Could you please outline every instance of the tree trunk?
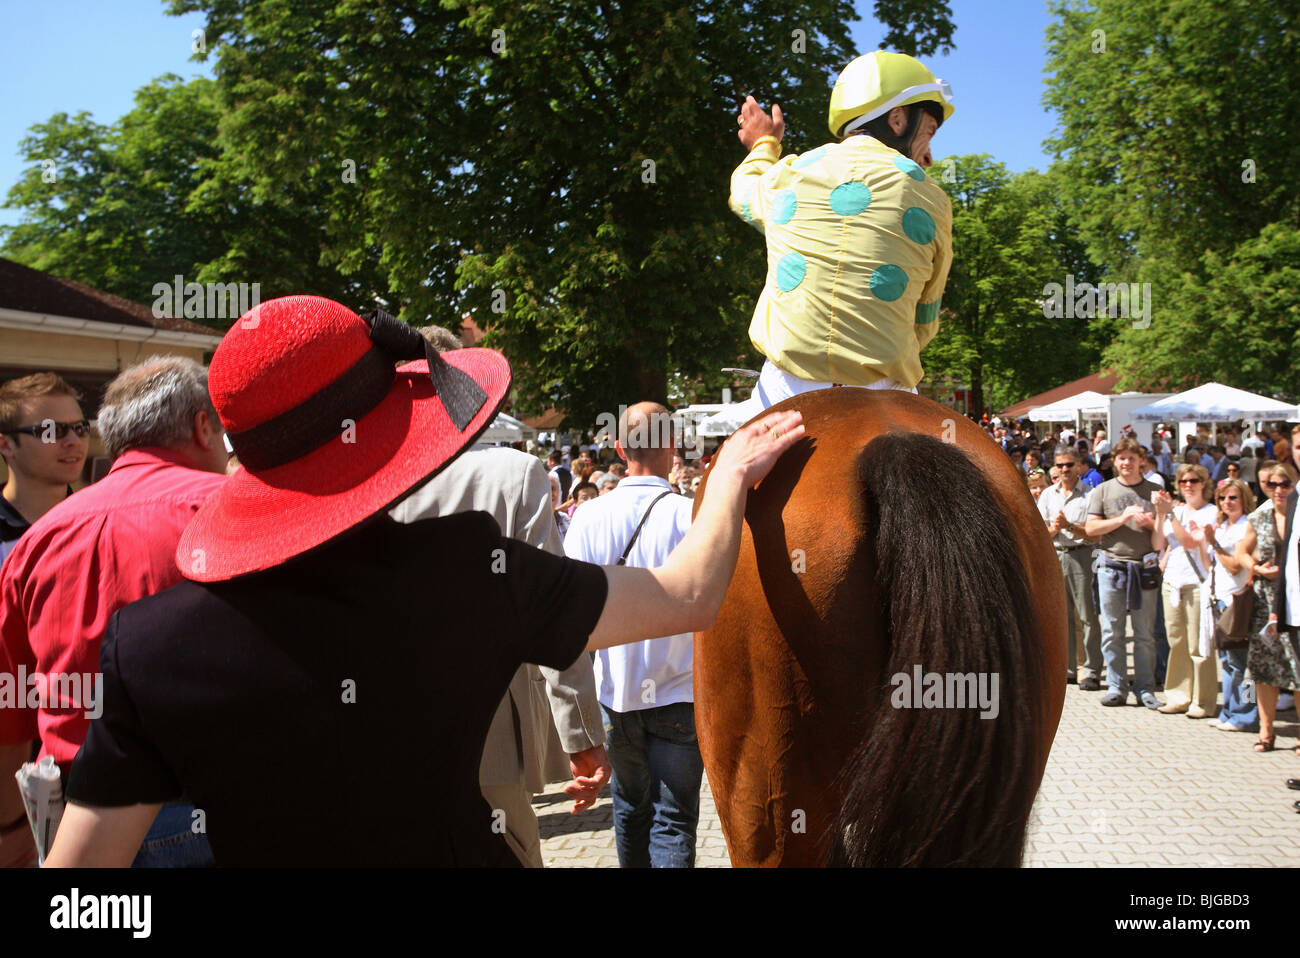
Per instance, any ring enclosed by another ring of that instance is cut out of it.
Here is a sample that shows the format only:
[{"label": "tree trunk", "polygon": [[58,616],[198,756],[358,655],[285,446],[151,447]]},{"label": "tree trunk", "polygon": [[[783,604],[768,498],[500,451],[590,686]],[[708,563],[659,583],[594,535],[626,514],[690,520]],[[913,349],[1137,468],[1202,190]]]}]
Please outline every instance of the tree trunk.
[{"label": "tree trunk", "polygon": [[982,418],[984,411],[984,402],[982,380],[982,365],[973,363],[970,368],[970,385],[971,411],[977,422]]}]

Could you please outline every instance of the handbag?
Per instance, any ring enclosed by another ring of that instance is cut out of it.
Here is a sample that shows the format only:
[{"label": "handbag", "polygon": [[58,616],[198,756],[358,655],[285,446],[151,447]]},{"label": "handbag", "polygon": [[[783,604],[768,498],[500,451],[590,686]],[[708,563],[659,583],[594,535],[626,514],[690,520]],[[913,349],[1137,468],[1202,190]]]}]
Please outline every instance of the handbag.
[{"label": "handbag", "polygon": [[[1232,594],[1232,601],[1215,619],[1214,635],[1216,648],[1225,651],[1247,648],[1249,644],[1251,620],[1254,608],[1255,595],[1252,585],[1248,584],[1243,590]],[[1211,595],[1214,596],[1214,568],[1211,570]]]}]

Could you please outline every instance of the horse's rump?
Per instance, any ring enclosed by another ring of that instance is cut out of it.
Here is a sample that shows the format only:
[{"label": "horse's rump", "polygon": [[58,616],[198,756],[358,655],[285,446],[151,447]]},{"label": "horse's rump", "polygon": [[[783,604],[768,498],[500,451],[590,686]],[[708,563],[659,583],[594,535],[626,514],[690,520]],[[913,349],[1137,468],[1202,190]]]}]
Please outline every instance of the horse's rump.
[{"label": "horse's rump", "polygon": [[[1016,468],[974,424],[927,400],[896,392],[826,389],[779,404],[803,411],[809,440],[789,452],[750,497],[738,569],[714,628],[700,635],[695,663],[697,725],[710,780],[734,864],[1017,864],[1028,815],[1063,701],[1064,588],[1049,538]],[[982,688],[989,693],[997,675],[996,717],[964,700]],[[932,675],[947,679],[932,696],[911,688],[918,677],[934,693]]]}]

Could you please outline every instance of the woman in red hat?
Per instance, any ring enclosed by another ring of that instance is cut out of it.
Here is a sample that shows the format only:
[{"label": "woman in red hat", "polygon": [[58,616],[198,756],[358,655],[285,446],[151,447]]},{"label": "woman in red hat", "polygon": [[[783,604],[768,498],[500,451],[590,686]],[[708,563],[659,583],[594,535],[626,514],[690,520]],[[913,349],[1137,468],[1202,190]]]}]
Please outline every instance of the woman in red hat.
[{"label": "woman in red hat", "polygon": [[[178,545],[177,562],[189,581],[120,610],[103,638],[104,714],[94,723],[69,777],[67,809],[47,865],[128,865],[161,804],[183,795],[193,803],[221,865],[518,865],[477,785],[477,768],[492,713],[522,661],[564,669],[583,651],[710,626],[734,570],[747,492],[804,433],[798,412],[772,415],[734,434],[714,459],[707,493],[688,535],[661,569],[606,568],[557,557],[504,537],[485,513],[465,513],[403,525],[390,520],[385,510],[468,448],[493,419],[511,384],[505,358],[484,348],[436,354],[413,329],[379,312],[363,318],[327,299],[295,295],[261,304],[232,328],[215,354],[209,376],[212,398],[243,467],[202,507]],[[414,800],[419,815],[400,815]]]}]

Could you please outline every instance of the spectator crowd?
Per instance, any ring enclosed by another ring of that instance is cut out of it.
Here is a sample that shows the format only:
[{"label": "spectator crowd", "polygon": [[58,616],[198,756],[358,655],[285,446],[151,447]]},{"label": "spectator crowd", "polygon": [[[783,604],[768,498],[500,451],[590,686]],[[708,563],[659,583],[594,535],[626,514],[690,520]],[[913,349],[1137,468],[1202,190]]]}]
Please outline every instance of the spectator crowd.
[{"label": "spectator crowd", "polygon": [[[1278,714],[1293,711],[1300,680],[1300,650],[1294,629],[1300,624],[1300,588],[1295,521],[1300,432],[1267,427],[1259,436],[1229,428],[1218,443],[1193,433],[1175,457],[1172,431],[1161,423],[1147,447],[1128,434],[1112,443],[1103,429],[1083,438],[1067,427],[1038,438],[1027,424],[986,417],[981,425],[1021,471],[1055,546],[1067,589],[1068,644],[1066,682],[1088,692],[1102,692],[1101,706],[1122,706],[1130,700],[1166,715],[1182,715],[1219,731],[1255,734],[1252,750],[1265,753],[1276,748]],[[1300,791],[1300,778],[1290,778],[1287,787]]]},{"label": "spectator crowd", "polygon": [[[416,530],[430,530],[420,544],[477,534],[495,562],[523,564],[511,588],[534,590],[493,600],[525,616],[518,628],[542,645],[495,665],[506,693],[476,707],[487,732],[482,748],[447,759],[478,771],[475,796],[448,793],[445,823],[492,811],[491,837],[438,832],[434,860],[540,864],[540,838],[530,796],[559,780],[580,811],[610,784],[619,861],[623,866],[692,866],[703,769],[694,728],[691,633],[699,620],[662,611],[614,616],[603,609],[628,583],[613,573],[602,587],[591,569],[711,568],[720,539],[688,536],[705,461],[684,458],[672,441],[600,449],[590,442],[546,449],[444,449],[344,518],[323,509],[343,539],[302,540],[278,560],[254,557],[234,572],[212,570],[219,554],[196,530],[216,502],[242,544],[224,543],[220,562],[262,533],[279,543],[318,522],[281,520],[249,499],[310,485],[297,464],[321,451],[271,449],[247,423],[259,391],[292,378],[281,368],[259,379],[247,359],[227,362],[222,384],[192,360],[161,356],[129,367],[108,385],[93,426],[114,465],[98,483],[73,491],[85,474],[92,429],[76,390],[51,372],[0,383],[0,451],[8,471],[0,496],[0,672],[8,676],[85,676],[77,695],[39,687],[39,708],[23,708],[0,694],[0,865],[32,864],[32,834],[13,773],[38,755],[52,761],[72,800],[57,863],[201,866],[216,862],[337,861],[296,833],[268,852],[229,836],[211,844],[196,815],[256,831],[267,824],[229,784],[234,764],[196,772],[166,727],[195,720],[186,710],[215,693],[201,682],[276,651],[278,669],[302,653],[287,636],[273,636],[290,608],[311,616],[313,640],[347,657],[329,636],[374,614],[364,588],[345,584],[364,575],[355,556],[411,548]],[[1100,695],[1103,707],[1137,704],[1228,732],[1253,732],[1256,752],[1276,748],[1278,715],[1295,708],[1300,586],[1294,521],[1300,429],[1207,443],[1194,435],[1177,456],[1163,427],[1147,448],[1131,437],[1077,436],[1068,428],[1040,438],[1020,422],[990,419],[984,427],[1024,476],[1058,554],[1069,600],[1068,682]],[[370,332],[401,384],[411,356],[426,355],[427,380],[474,362],[439,360],[459,347],[451,337],[406,340],[376,319]],[[180,640],[201,619],[212,631],[233,625],[257,640],[215,663]],[[644,402],[625,409],[618,435],[638,434],[668,409]],[[334,850],[345,861],[372,861],[373,846],[360,837]],[[472,510],[492,516],[497,532],[458,526],[451,519]],[[325,485],[351,461],[347,438],[326,442],[339,458]],[[668,587],[638,579],[627,609]],[[347,788],[321,816],[348,816]],[[161,653],[157,662],[140,655],[142,633]],[[527,546],[528,554],[501,549],[498,533]],[[376,725],[368,733],[340,750],[370,748]],[[720,529],[702,506],[693,526]],[[229,762],[259,754],[249,738]],[[387,448],[381,472],[404,460]],[[317,677],[293,674],[284,681],[311,686]],[[393,568],[389,588],[400,588],[406,571]],[[571,639],[591,635],[586,656]],[[122,808],[149,809],[138,822]],[[465,660],[462,678],[483,667]],[[311,774],[307,747],[299,774]]]}]

